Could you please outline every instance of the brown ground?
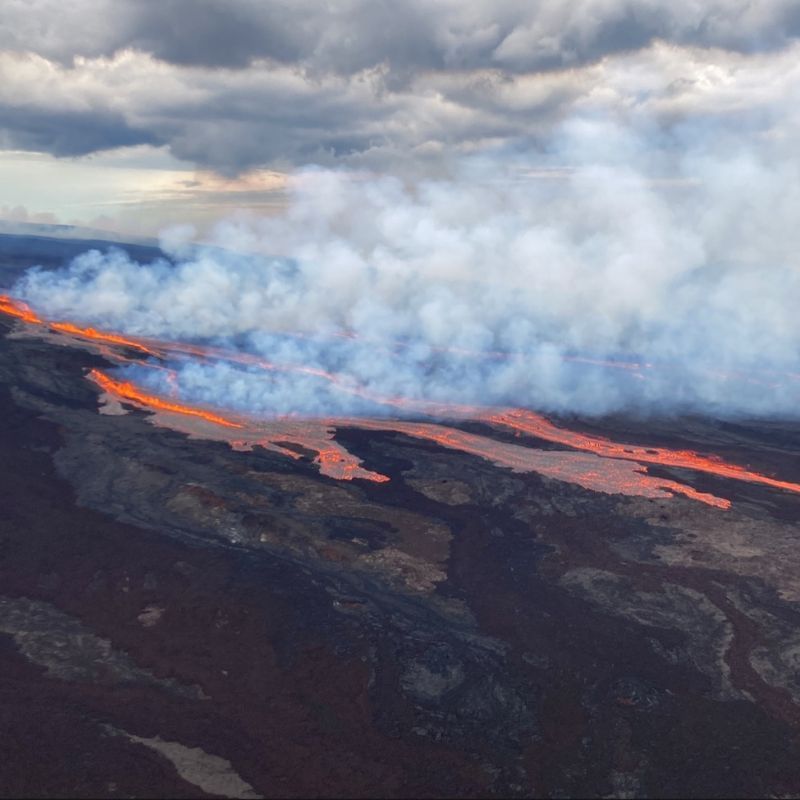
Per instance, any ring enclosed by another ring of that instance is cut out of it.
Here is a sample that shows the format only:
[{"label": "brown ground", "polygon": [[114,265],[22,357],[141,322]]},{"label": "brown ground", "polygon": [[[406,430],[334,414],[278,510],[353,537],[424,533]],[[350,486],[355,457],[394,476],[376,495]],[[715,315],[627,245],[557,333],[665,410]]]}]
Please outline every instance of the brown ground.
[{"label": "brown ground", "polygon": [[[240,452],[153,426],[138,412],[116,417],[97,414],[97,392],[82,376],[100,360],[81,352],[5,335],[0,346],[0,796],[161,797],[237,796],[795,796],[800,794],[800,525],[800,497],[678,470],[663,475],[735,499],[729,512],[687,500],[614,497],[538,476],[513,473],[478,458],[394,434],[345,430],[336,436],[370,468],[391,476],[391,483],[339,482],[321,476],[307,458],[296,462],[266,451]],[[604,435],[661,446],[698,447],[797,481],[799,426],[668,420],[640,422],[616,419],[582,424]]]}]

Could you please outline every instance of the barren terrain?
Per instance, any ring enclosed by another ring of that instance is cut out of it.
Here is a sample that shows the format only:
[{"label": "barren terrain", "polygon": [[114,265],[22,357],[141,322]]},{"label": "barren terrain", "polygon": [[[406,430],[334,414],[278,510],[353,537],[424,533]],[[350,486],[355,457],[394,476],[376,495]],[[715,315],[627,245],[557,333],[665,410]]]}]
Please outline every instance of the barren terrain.
[{"label": "barren terrain", "polygon": [[[648,475],[731,501],[727,510],[686,496],[614,494],[547,474],[552,459],[572,448],[531,436],[512,438],[486,424],[464,423],[462,433],[541,452],[542,470],[524,470],[397,431],[338,426],[332,440],[388,481],[324,475],[312,452],[285,453],[257,446],[242,450],[153,423],[150,412],[123,401],[112,414],[88,374],[110,364],[92,351],[21,334],[17,320],[0,316],[0,755],[2,796],[154,797],[391,796],[796,796],[800,787],[800,493],[679,467],[649,466]],[[633,446],[699,450],[788,482],[800,482],[800,427],[795,423],[612,419],[557,421],[568,428]],[[624,462],[596,459],[614,470]]]}]

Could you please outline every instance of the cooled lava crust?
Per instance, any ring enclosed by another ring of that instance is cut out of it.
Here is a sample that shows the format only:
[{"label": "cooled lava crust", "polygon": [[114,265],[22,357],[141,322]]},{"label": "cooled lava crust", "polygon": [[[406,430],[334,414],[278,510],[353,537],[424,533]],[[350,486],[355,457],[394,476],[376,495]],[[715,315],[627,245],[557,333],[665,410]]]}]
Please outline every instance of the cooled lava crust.
[{"label": "cooled lava crust", "polygon": [[[2,318],[0,328],[0,788],[2,796],[148,797],[455,796],[751,797],[800,795],[800,494],[680,469],[650,467],[650,472],[732,500],[726,511],[684,497],[652,498],[605,494],[531,473],[519,474],[478,457],[391,432],[338,429],[336,439],[389,482],[326,478],[308,453],[296,460],[259,448],[244,452],[152,425],[140,409],[121,415],[98,414],[99,390],[85,375],[109,364],[84,350],[14,334],[15,320]],[[570,427],[623,442],[710,452],[788,481],[800,482],[800,425],[684,419],[638,421],[619,418],[569,421]]]}]

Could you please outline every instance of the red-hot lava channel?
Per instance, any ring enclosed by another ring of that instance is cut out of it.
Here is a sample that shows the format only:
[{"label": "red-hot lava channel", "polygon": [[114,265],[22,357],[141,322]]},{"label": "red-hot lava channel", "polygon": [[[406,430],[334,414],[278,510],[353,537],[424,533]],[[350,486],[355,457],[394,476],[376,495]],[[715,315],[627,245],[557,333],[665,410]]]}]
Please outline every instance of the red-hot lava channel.
[{"label": "red-hot lava channel", "polygon": [[204,410],[197,407],[173,402],[143,391],[130,382],[115,380],[98,370],[94,369],[89,372],[89,377],[93,380],[105,391],[124,400],[128,400],[157,410],[165,411],[198,418],[227,428],[240,429],[245,426],[213,412]]},{"label": "red-hot lava channel", "polygon": [[0,295],[0,312],[18,318],[25,322],[33,324],[40,324],[44,321],[34,313],[27,304],[4,295]]},{"label": "red-hot lava channel", "polygon": [[[338,427],[354,427],[366,430],[392,431],[486,459],[497,465],[519,472],[533,472],[600,492],[651,497],[661,497],[679,494],[722,509],[730,508],[730,501],[702,492],[677,482],[648,475],[646,466],[620,460],[604,460],[593,454],[571,451],[545,451],[493,439],[435,423],[363,418],[309,419],[276,419],[267,422],[240,417],[239,422],[202,410],[185,407],[144,392],[128,383],[119,382],[95,370],[89,376],[111,396],[156,411],[177,412],[181,416],[168,422],[161,421],[186,433],[226,440],[235,449],[248,449],[256,445],[296,458],[300,455],[292,449],[292,444],[317,454],[315,460],[322,474],[340,480],[364,479],[376,482],[389,481],[388,476],[366,469],[358,458],[333,438]],[[237,433],[220,435],[205,428],[203,432],[183,418],[190,417],[226,427],[238,427]]]},{"label": "red-hot lava channel", "polygon": [[539,414],[522,409],[509,409],[501,412],[482,414],[481,418],[489,423],[553,442],[594,453],[602,457],[620,459],[700,471],[732,479],[761,484],[793,492],[800,493],[800,484],[778,480],[734,464],[730,464],[715,456],[704,456],[690,450],[674,450],[663,448],[645,448],[640,446],[616,443],[603,437],[592,436],[558,427]]},{"label": "red-hot lava channel", "polygon": [[[45,326],[52,331],[107,345],[134,349],[146,355],[161,358],[174,354],[225,360],[256,366],[271,371],[295,371],[329,381],[342,390],[409,412],[453,419],[473,419],[607,458],[693,470],[733,479],[800,493],[800,484],[779,480],[711,456],[704,456],[692,451],[619,444],[605,438],[580,433],[556,426],[541,415],[522,409],[493,410],[479,407],[411,400],[399,397],[376,397],[339,375],[300,365],[278,365],[253,355],[188,344],[129,337],[88,327],[80,327],[67,322],[49,322],[42,319],[24,303],[5,295],[0,295],[0,311],[29,324]],[[143,391],[130,382],[118,381],[94,369],[90,376],[106,391],[122,399],[155,409],[200,419],[228,429],[245,429],[249,424],[230,419],[215,412],[171,401]],[[493,458],[484,445],[477,449],[470,444],[433,432],[433,428],[456,431],[426,423],[347,419],[326,421],[327,425],[347,424],[355,427],[394,430],[466,451],[479,451],[484,457]]]},{"label": "red-hot lava channel", "polygon": [[106,344],[131,348],[154,357],[161,357],[162,353],[158,350],[150,347],[137,340],[116,333],[99,331],[91,327],[79,327],[67,322],[52,322],[47,324],[51,330]]}]

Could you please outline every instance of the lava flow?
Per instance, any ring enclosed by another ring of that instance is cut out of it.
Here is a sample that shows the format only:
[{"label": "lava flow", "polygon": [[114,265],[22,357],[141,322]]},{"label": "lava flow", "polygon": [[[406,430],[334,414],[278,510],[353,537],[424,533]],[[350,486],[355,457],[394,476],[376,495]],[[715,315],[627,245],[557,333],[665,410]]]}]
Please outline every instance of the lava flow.
[{"label": "lava flow", "polygon": [[674,494],[682,494],[692,499],[723,509],[729,508],[731,504],[729,500],[695,490],[685,484],[649,475],[644,465],[620,464],[621,460],[605,460],[592,453],[564,451],[546,451],[500,441],[437,424],[386,420],[354,420],[351,425],[364,429],[387,430],[404,434],[413,438],[430,441],[444,447],[477,456],[517,472],[533,472],[599,492],[650,497],[668,497]]},{"label": "lava flow", "polygon": [[389,481],[387,476],[364,468],[360,460],[334,440],[335,429],[345,427],[399,433],[418,440],[432,442],[446,448],[476,456],[517,472],[532,472],[599,492],[659,498],[680,494],[719,508],[729,508],[728,500],[697,491],[679,482],[647,475],[646,467],[617,460],[604,461],[595,454],[563,451],[545,451],[499,441],[435,423],[380,419],[358,418],[259,421],[242,417],[240,423],[203,410],[173,403],[141,391],[130,383],[117,381],[94,369],[90,376],[106,393],[120,400],[130,402],[156,412],[168,411],[224,427],[238,429],[236,437],[172,420],[169,425],[191,435],[224,440],[236,449],[250,449],[257,446],[298,459],[303,451],[315,452],[321,474],[340,480],[360,478],[377,482]]},{"label": "lava flow", "polygon": [[115,345],[133,349],[150,356],[161,357],[161,352],[146,345],[139,340],[126,337],[116,333],[99,331],[91,327],[80,327],[67,322],[53,322],[48,324],[50,329],[55,331],[91,341],[109,345]]},{"label": "lava flow", "polygon": [[41,324],[42,320],[24,303],[8,296],[0,294],[0,312],[19,319],[25,322],[33,324]]},{"label": "lava flow", "polygon": [[793,492],[800,493],[800,484],[779,480],[711,456],[704,456],[690,450],[674,450],[663,448],[646,448],[639,446],[616,443],[603,437],[592,436],[558,427],[541,415],[522,409],[509,409],[505,411],[483,415],[483,419],[492,424],[580,450],[591,452],[605,458],[621,459],[669,467],[688,469],[707,473],[726,478],[765,485]]},{"label": "lava flow", "polygon": [[[269,371],[297,372],[329,382],[339,389],[410,414],[460,420],[474,420],[566,446],[569,451],[542,451],[529,446],[507,443],[440,424],[402,420],[359,418],[335,419],[287,419],[261,420],[242,415],[226,415],[145,392],[130,381],[119,381],[96,369],[88,375],[109,396],[168,416],[162,423],[199,436],[224,440],[236,448],[260,446],[297,458],[305,451],[314,451],[321,473],[339,479],[361,478],[379,482],[388,480],[387,476],[363,468],[360,460],[333,439],[337,427],[391,431],[483,458],[519,472],[534,472],[602,492],[655,497],[679,494],[723,509],[731,506],[728,500],[697,491],[681,483],[648,475],[646,464],[682,468],[800,493],[800,484],[779,480],[734,464],[686,450],[674,450],[622,444],[556,426],[541,415],[522,409],[493,409],[389,397],[377,397],[342,375],[303,365],[276,364],[256,355],[193,344],[132,337],[65,322],[46,322],[23,302],[0,294],[0,311],[21,321],[82,342],[102,346],[101,352],[117,361],[129,360],[119,350],[135,351],[149,359],[138,362],[143,367],[171,370],[162,363],[176,357],[228,361]],[[202,429],[187,429],[182,420],[191,420]],[[236,438],[224,431],[237,430]]]},{"label": "lava flow", "polygon": [[242,424],[235,422],[217,414],[192,406],[172,402],[143,391],[130,382],[116,380],[96,369],[89,371],[88,377],[95,382],[105,391],[121,399],[133,402],[156,410],[169,412],[191,417],[195,417],[219,426],[236,429],[244,427]]}]

